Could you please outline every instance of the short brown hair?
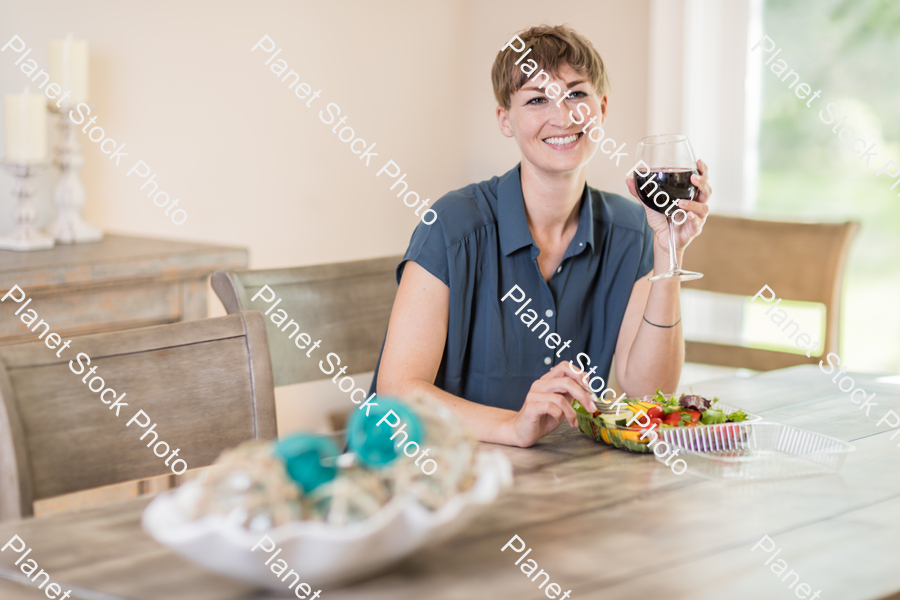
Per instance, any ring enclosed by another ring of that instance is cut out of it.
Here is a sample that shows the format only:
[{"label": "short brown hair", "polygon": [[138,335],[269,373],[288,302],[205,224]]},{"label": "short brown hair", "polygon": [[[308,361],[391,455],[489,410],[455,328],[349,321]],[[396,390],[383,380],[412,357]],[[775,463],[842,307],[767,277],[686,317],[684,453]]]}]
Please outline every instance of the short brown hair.
[{"label": "short brown hair", "polygon": [[602,59],[597,51],[588,39],[569,27],[562,25],[555,26],[543,25],[518,32],[517,36],[525,45],[522,52],[527,52],[526,48],[532,48],[525,61],[518,66],[514,64],[523,55],[506,48],[500,51],[496,57],[491,72],[494,94],[498,104],[504,108],[509,109],[511,96],[522,87],[529,78],[519,67],[534,59],[539,68],[557,77],[561,68],[567,65],[588,79],[600,97],[610,89],[609,78]]}]

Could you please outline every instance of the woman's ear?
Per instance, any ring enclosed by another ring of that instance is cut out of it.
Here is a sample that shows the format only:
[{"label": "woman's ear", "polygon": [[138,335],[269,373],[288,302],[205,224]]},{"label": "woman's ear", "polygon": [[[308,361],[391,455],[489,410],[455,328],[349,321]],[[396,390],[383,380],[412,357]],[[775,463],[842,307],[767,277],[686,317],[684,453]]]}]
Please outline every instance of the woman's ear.
[{"label": "woman's ear", "polygon": [[608,114],[607,108],[608,102],[608,94],[604,94],[600,100],[600,110],[602,117],[600,121],[601,126],[605,121]]},{"label": "woman's ear", "polygon": [[496,108],[496,115],[500,129],[504,136],[509,137],[514,137],[514,132],[510,126],[508,110],[498,105]]}]

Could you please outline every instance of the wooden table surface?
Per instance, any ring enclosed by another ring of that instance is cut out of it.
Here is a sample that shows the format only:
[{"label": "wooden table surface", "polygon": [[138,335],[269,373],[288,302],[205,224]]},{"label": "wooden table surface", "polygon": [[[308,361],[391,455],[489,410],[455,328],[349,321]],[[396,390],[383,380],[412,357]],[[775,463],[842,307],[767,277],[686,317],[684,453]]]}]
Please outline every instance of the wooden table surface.
[{"label": "wooden table surface", "polygon": [[[547,597],[513,564],[520,556],[500,548],[516,534],[534,550],[528,555],[575,599],[778,600],[798,597],[763,563],[772,555],[750,550],[765,534],[776,542],[781,558],[824,600],[882,599],[900,591],[900,451],[887,426],[875,427],[888,408],[900,414],[900,385],[874,375],[852,375],[877,403],[869,418],[815,366],[803,366],[747,378],[730,378],[694,385],[694,391],[779,421],[848,440],[856,445],[839,474],[780,481],[726,484],[686,475],[677,476],[648,455],[636,455],[599,445],[565,426],[530,449],[503,448],[515,466],[515,485],[459,536],[438,546],[417,553],[385,574],[342,589],[326,589],[320,597],[329,600],[464,600],[496,599],[535,600]],[[0,526],[0,546],[16,533],[35,549],[30,556],[57,581],[74,589],[71,598],[151,600],[227,600],[271,597],[192,566],[149,538],[138,525],[146,500],[134,500],[84,512],[8,523]],[[13,553],[0,553],[0,599],[9,600],[46,597],[20,580]]]}]

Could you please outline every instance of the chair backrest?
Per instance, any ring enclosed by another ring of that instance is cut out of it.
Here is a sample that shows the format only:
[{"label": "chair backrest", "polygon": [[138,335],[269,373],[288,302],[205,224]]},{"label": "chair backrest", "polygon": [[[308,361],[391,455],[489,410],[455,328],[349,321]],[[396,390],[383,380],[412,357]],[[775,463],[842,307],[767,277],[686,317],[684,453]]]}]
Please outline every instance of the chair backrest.
[{"label": "chair backrest", "polygon": [[[0,521],[32,515],[35,500],[107,485],[172,473],[172,465],[182,458],[190,469],[210,465],[223,450],[249,439],[275,439],[276,417],[270,364],[262,315],[249,311],[237,315],[71,338],[71,345],[59,357],[42,341],[0,346]],[[177,458],[153,455],[165,449],[159,442],[164,440],[170,450],[180,449]],[[128,406],[111,409],[116,397]],[[142,416],[125,426],[142,409],[149,421]]]},{"label": "chair backrest", "polygon": [[[341,358],[340,366],[348,366],[347,375],[375,370],[397,290],[396,269],[403,256],[391,256],[375,259],[301,267],[266,270],[252,270],[232,272],[218,271],[212,275],[212,286],[228,313],[244,310],[258,310],[267,314],[266,323],[275,387],[326,378],[318,364],[332,351]],[[305,343],[296,341],[301,332],[310,336],[313,342],[321,340],[321,345],[308,358],[309,348],[299,349]],[[273,293],[266,292],[252,300],[267,285]]]},{"label": "chair backrest", "polygon": [[[823,303],[826,309],[825,353],[838,351],[842,278],[849,246],[859,226],[859,222],[827,223],[805,223],[769,221],[714,215],[710,215],[701,235],[691,242],[685,252],[685,268],[703,273],[703,278],[683,283],[683,287],[753,297],[766,284],[782,299]],[[818,362],[820,358],[782,352],[687,340],[685,361],[762,370],[768,370]]]}]

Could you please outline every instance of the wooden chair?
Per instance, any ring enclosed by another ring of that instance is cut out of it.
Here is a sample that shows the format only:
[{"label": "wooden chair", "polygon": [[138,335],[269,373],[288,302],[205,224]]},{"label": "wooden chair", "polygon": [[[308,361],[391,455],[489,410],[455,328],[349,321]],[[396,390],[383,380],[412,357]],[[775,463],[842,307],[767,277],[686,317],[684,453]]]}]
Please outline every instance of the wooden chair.
[{"label": "wooden chair", "polygon": [[[685,253],[686,268],[703,273],[703,278],[681,284],[686,288],[753,297],[765,284],[774,290],[777,297],[789,300],[823,303],[826,309],[826,328],[823,353],[838,352],[842,280],[845,263],[850,244],[859,227],[859,222],[829,223],[806,223],[767,221],[716,215],[710,215],[701,235],[691,242]],[[686,341],[686,361],[691,362],[746,368],[762,371],[818,362],[821,358],[783,352],[706,342]]]},{"label": "wooden chair", "polygon": [[[171,467],[153,453],[158,441],[165,441],[191,469],[210,465],[223,450],[249,439],[275,439],[276,417],[270,364],[262,315],[250,311],[231,316],[77,337],[59,358],[43,341],[0,346],[0,521],[33,515],[33,501],[77,491],[172,473]],[[95,374],[126,403],[118,417],[85,382],[69,367],[79,370],[78,353],[88,354]],[[158,440],[140,439],[151,426],[140,428],[141,421],[125,425],[141,409],[156,425]]]},{"label": "wooden chair", "polygon": [[318,380],[325,378],[317,363],[332,351],[341,358],[341,366],[349,366],[347,374],[361,373],[374,370],[378,360],[397,290],[396,269],[403,256],[390,256],[374,259],[291,268],[229,272],[217,271],[211,277],[212,286],[229,314],[244,310],[258,310],[264,313],[274,304],[263,301],[263,297],[250,301],[266,284],[281,300],[276,309],[283,309],[313,341],[323,340],[315,361],[305,357],[307,350],[300,350],[289,336],[294,330],[293,325],[286,334],[271,319],[275,311],[265,318],[275,387]]}]

